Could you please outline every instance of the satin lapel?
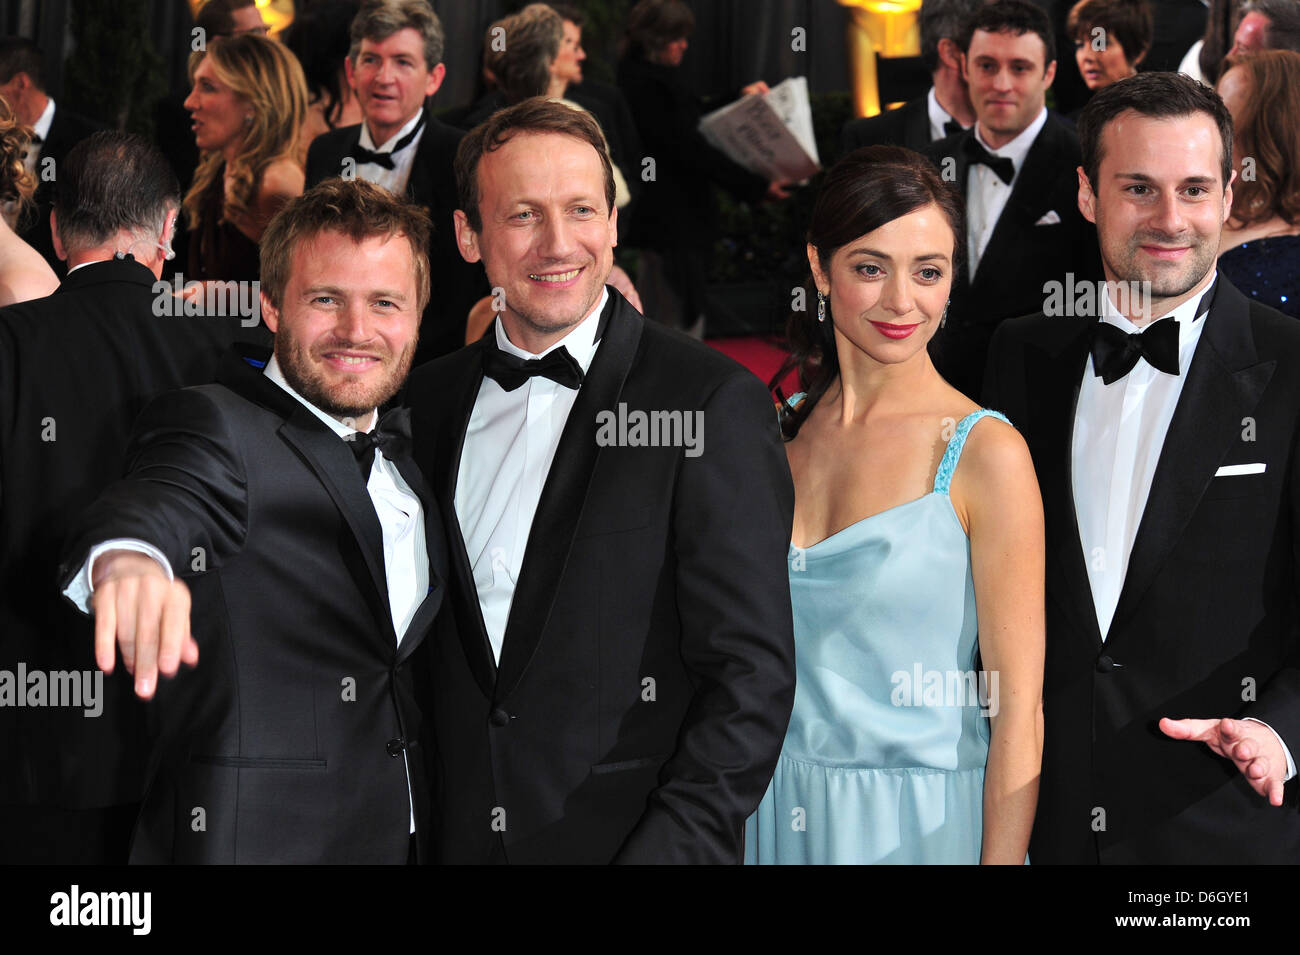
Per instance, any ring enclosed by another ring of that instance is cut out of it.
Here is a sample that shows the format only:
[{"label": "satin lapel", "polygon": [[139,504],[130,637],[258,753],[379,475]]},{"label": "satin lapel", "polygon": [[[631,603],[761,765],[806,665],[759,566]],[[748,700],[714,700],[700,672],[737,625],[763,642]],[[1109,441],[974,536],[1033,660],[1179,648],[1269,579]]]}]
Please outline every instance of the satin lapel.
[{"label": "satin lapel", "polygon": [[497,681],[496,664],[483,619],[476,588],[455,506],[455,496],[460,462],[468,426],[482,381],[482,344],[478,341],[464,349],[465,360],[450,387],[443,392],[454,396],[455,404],[444,418],[448,426],[439,428],[436,453],[426,471],[434,475],[434,492],[441,505],[448,546],[451,576],[456,583],[450,589],[460,639],[470,668],[485,697],[491,698]]},{"label": "satin lapel", "polygon": [[448,572],[445,535],[437,501],[418,467],[409,456],[393,462],[408,485],[421,501],[429,567],[429,589],[408,626],[407,633],[399,645],[398,662],[405,660],[423,639],[433,619],[446,597]]},{"label": "satin lapel", "polygon": [[1259,363],[1253,340],[1247,300],[1220,275],[1215,297],[1164,442],[1135,540],[1111,630],[1118,635],[1120,626],[1135,610],[1186,527],[1217,469],[1241,433],[1242,421],[1257,405],[1274,372],[1276,362]]},{"label": "satin lapel", "polygon": [[507,625],[500,662],[495,700],[504,700],[514,688],[535,653],[548,622],[599,455],[595,437],[598,411],[615,408],[639,344],[643,318],[612,289],[610,294],[614,310],[564,428],[535,513]]},{"label": "satin lapel", "polygon": [[238,344],[228,354],[217,379],[240,395],[275,412],[285,419],[278,432],[300,455],[335,503],[358,543],[372,583],[371,606],[382,629],[375,632],[387,650],[397,643],[393,629],[383,559],[382,531],[372,501],[361,480],[355,457],[340,437],[331,431],[299,402],[245,360],[251,357],[265,364],[271,351]]},{"label": "satin lapel", "polygon": [[281,426],[280,433],[286,442],[295,448],[315,473],[333,500],[358,541],[376,593],[381,599],[376,615],[384,625],[380,637],[386,640],[385,648],[390,649],[396,645],[396,635],[393,630],[384,566],[382,530],[372,501],[360,476],[355,457],[340,437],[330,431],[300,404],[294,415]]},{"label": "satin lapel", "polygon": [[1027,392],[1033,402],[1034,434],[1043,454],[1039,475],[1047,527],[1052,531],[1055,541],[1048,549],[1048,573],[1056,578],[1055,591],[1071,617],[1082,622],[1083,630],[1099,650],[1102,642],[1089,583],[1076,514],[1072,482],[1072,433],[1081,381],[1090,351],[1091,323],[1080,322],[1080,332],[1057,351],[1035,353],[1026,348]]},{"label": "satin lapel", "polygon": [[436,221],[438,216],[443,210],[433,209],[434,195],[432,168],[434,161],[433,150],[435,137],[430,128],[432,118],[426,107],[425,128],[416,147],[417,151],[408,179],[406,192],[409,199],[415,203],[427,207]]}]

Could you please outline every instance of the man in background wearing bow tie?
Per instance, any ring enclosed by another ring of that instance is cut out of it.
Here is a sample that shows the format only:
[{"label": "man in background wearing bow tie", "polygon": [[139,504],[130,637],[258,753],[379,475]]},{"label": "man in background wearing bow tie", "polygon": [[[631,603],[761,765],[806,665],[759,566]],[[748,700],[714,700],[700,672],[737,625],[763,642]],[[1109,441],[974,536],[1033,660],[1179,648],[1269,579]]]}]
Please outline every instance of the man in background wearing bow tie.
[{"label": "man in background wearing bow tie", "polygon": [[[770,396],[760,379],[716,351],[644,318],[607,284],[617,237],[614,179],[599,127],[589,114],[540,97],[498,112],[466,136],[458,156],[457,238],[468,261],[482,261],[505,306],[486,336],[463,350],[417,369],[408,388],[416,457],[441,503],[450,541],[452,614],[442,614],[427,673],[438,751],[434,803],[438,860],[457,863],[739,862],[741,829],[770,781],[794,699],[794,657],[787,564],[794,494]],[[628,421],[645,414],[654,433],[612,435],[599,424],[611,415]],[[702,424],[699,444],[686,448],[683,431],[655,425],[688,418]]]},{"label": "man in background wearing bow tie", "polygon": [[262,315],[275,336],[274,352],[245,349],[230,353],[216,383],[171,393],[152,402],[138,419],[127,449],[128,472],[85,513],[65,553],[64,591],[77,605],[94,608],[96,661],[111,673],[118,648],[140,696],[150,699],[157,730],[155,770],[137,824],[130,859],[147,863],[401,863],[418,857],[417,836],[428,831],[422,721],[409,662],[429,628],[444,595],[445,543],[437,508],[409,454],[409,430],[392,411],[376,425],[377,408],[395,396],[412,364],[421,310],[429,294],[426,214],[367,182],[334,179],[297,197],[272,221],[262,240]]},{"label": "man in background wearing bow tie", "polygon": [[1075,199],[1073,171],[1079,163],[1079,143],[1068,125],[1046,109],[1045,98],[1057,69],[1054,33],[1045,12],[1026,0],[999,0],[978,10],[967,22],[961,41],[964,73],[977,122],[970,128],[930,145],[923,151],[966,199],[968,264],[954,285],[944,331],[931,342],[933,360],[946,380],[973,398],[978,398],[990,337],[1001,320],[1042,310],[1048,282],[1067,283],[1070,272],[1078,284],[1100,280],[1095,230],[1079,213]]},{"label": "man in background wearing bow tie", "polygon": [[441,86],[446,70],[442,62],[444,39],[441,23],[426,0],[366,0],[351,24],[351,49],[344,66],[361,108],[364,122],[324,133],[312,142],[305,166],[307,188],[331,177],[363,178],[427,208],[434,226],[429,253],[433,293],[423,316],[417,364],[463,346],[469,310],[489,291],[482,268],[461,258],[455,240],[453,213],[457,206],[454,157],[463,132],[437,120],[425,103]]},{"label": "man in background wearing bow tie", "polygon": [[[1050,863],[1293,863],[1300,855],[1300,818],[1283,782],[1293,776],[1300,737],[1297,588],[1300,577],[1300,325],[1243,295],[1215,270],[1220,234],[1232,203],[1232,128],[1228,111],[1213,91],[1180,74],[1154,72],[1125,79],[1096,93],[1080,117],[1079,208],[1096,224],[1109,292],[1087,321],[1038,315],[1005,322],[992,340],[985,403],[1005,412],[1023,433],[1035,460],[1046,514],[1048,626],[1044,700],[1047,740],[1030,859]],[[1118,282],[1146,293],[1118,294]]]}]

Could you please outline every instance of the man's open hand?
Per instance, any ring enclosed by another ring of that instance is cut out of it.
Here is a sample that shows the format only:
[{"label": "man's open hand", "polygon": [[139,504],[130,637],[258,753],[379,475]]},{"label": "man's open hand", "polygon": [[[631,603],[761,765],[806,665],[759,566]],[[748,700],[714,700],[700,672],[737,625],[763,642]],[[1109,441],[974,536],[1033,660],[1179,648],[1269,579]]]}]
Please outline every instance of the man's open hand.
[{"label": "man's open hand", "polygon": [[1275,732],[1266,725],[1252,720],[1216,719],[1190,719],[1174,720],[1165,717],[1158,723],[1162,732],[1174,739],[1201,741],[1217,754],[1231,760],[1256,792],[1268,799],[1272,806],[1281,806],[1283,801],[1284,779],[1287,769],[1286,755]]},{"label": "man's open hand", "polygon": [[135,551],[113,550],[98,556],[92,569],[93,592],[89,603],[95,619],[95,653],[98,666],[106,673],[112,673],[115,663],[115,643],[120,650],[125,668],[135,677],[135,692],[140,698],[151,699],[156,689],[158,674],[174,676],[181,661],[191,666],[198,663],[198,647],[190,632],[190,593],[184,582],[169,580],[165,571],[154,559]]}]

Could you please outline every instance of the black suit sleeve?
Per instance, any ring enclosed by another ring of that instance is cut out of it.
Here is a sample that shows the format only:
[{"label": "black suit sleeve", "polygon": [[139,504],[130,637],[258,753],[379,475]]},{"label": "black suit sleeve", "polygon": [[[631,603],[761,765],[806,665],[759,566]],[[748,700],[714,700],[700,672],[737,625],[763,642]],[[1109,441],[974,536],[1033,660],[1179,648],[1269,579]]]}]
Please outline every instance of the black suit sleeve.
[{"label": "black suit sleeve", "polygon": [[[1287,659],[1271,678],[1258,692],[1258,702],[1246,706],[1240,716],[1261,720],[1274,730],[1290,750],[1292,758],[1300,767],[1300,634],[1293,623],[1292,646]],[[1292,570],[1296,593],[1300,594],[1300,465],[1300,457],[1300,431],[1296,433],[1290,454],[1291,462],[1287,492],[1291,526]]]},{"label": "black suit sleeve", "polygon": [[126,477],[107,488],[82,517],[72,538],[75,542],[65,553],[62,576],[64,586],[79,572],[91,547],[116,538],[133,538],[152,544],[164,553],[177,576],[189,571],[200,547],[206,570],[218,568],[241,548],[247,529],[247,502],[245,468],[236,443],[226,426],[226,417],[202,389],[188,389],[160,397],[149,404],[137,420],[128,444]]},{"label": "black suit sleeve", "polygon": [[673,755],[661,771],[659,787],[649,794],[646,811],[614,860],[621,863],[734,863],[739,861],[739,835],[745,819],[757,807],[773,772],[790,716],[794,691],[794,648],[787,562],[793,511],[793,488],[770,396],[759,380],[745,372],[724,381],[703,408],[703,453],[685,458],[677,482],[673,524],[682,657],[696,688]]}]

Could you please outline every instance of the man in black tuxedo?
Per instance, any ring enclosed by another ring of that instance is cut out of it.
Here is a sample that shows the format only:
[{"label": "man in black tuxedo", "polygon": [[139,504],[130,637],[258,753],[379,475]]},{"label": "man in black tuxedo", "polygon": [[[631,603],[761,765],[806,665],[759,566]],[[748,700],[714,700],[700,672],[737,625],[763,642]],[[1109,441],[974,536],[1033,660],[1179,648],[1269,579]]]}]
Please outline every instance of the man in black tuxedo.
[{"label": "man in black tuxedo", "polygon": [[460,248],[504,291],[504,308],[488,335],[462,351],[416,370],[407,389],[417,458],[440,501],[450,540],[453,598],[426,672],[437,737],[437,858],[445,862],[739,862],[741,828],[769,783],[794,700],[793,639],[786,566],[794,497],[770,396],[756,377],[709,348],[644,318],[606,284],[617,236],[613,176],[595,119],[558,103],[535,97],[496,114],[466,136],[457,159],[462,204],[455,217]]},{"label": "man in black tuxedo", "polygon": [[[159,732],[152,777],[132,844],[132,861],[159,863],[400,863],[417,857],[417,833],[427,830],[421,711],[414,699],[411,660],[442,602],[445,556],[439,513],[411,459],[399,416],[375,423],[377,410],[399,390],[413,359],[421,309],[428,295],[426,213],[363,181],[331,180],[294,199],[272,222],[262,239],[262,311],[275,336],[274,353],[249,349],[229,354],[217,383],[170,393],[145,408],[128,443],[129,475],[106,491],[80,521],[62,576],[70,599],[82,606],[93,593],[96,658],[105,672],[113,670],[116,639],[140,697],[151,697]],[[181,661],[194,667],[157,687],[157,674],[175,674]]]},{"label": "man in black tuxedo", "polygon": [[[60,166],[55,245],[72,269],[54,295],[0,309],[0,669],[13,675],[21,664],[29,673],[94,672],[89,623],[61,598],[55,585],[59,554],[78,514],[121,473],[122,453],[133,420],[147,402],[160,393],[212,380],[220,356],[234,341],[264,342],[268,336],[255,317],[172,317],[158,314],[155,284],[162,270],[180,204],[179,186],[160,153],[138,136],[100,131],[72,148]],[[97,715],[66,707],[0,708],[0,860],[46,863],[119,863],[125,860],[130,829],[144,785],[146,752],[141,714],[125,680],[103,680]]]},{"label": "man in black tuxedo", "polygon": [[972,128],[931,145],[925,151],[967,200],[967,266],[954,285],[945,331],[931,343],[933,357],[944,378],[970,396],[978,397],[990,338],[1000,320],[1041,310],[1050,283],[1089,282],[1101,277],[1094,228],[1077,211],[1073,172],[1079,162],[1078,140],[1067,126],[1045,108],[1045,95],[1056,73],[1055,44],[1046,14],[1025,0],[999,0],[980,9],[967,23],[963,41],[965,73],[978,123]]},{"label": "man in black tuxedo", "polygon": [[444,40],[440,22],[426,0],[367,0],[351,24],[352,49],[345,63],[348,79],[357,96],[365,121],[320,135],[310,146],[306,168],[307,187],[336,176],[363,178],[410,199],[430,211],[434,227],[429,253],[433,291],[422,320],[417,364],[460,348],[464,343],[468,312],[489,290],[481,266],[464,261],[457,250],[452,216],[457,204],[454,162],[456,148],[464,133],[437,120],[424,103],[437,91],[446,73],[442,60]]},{"label": "man in black tuxedo", "polygon": [[1108,289],[1073,319],[1042,314],[1008,321],[997,330],[990,357],[985,403],[1006,413],[1025,436],[1034,459],[1045,504],[1047,557],[1046,745],[1030,859],[1050,863],[1293,863],[1300,855],[1300,819],[1291,800],[1280,809],[1300,735],[1297,586],[1300,575],[1300,325],[1241,294],[1215,268],[1220,232],[1231,206],[1231,121],[1216,93],[1177,73],[1143,73],[1099,90],[1080,117],[1079,206],[1098,229]]},{"label": "man in black tuxedo", "polygon": [[962,50],[957,44],[963,37],[965,23],[985,0],[923,0],[919,16],[922,62],[933,78],[932,88],[926,94],[878,116],[853,119],[846,123],[841,133],[840,154],[845,155],[855,149],[875,145],[897,145],[920,151],[931,143],[969,128],[976,120],[962,66]]},{"label": "man in black tuxedo", "polygon": [[61,278],[66,266],[55,251],[49,219],[57,176],[61,175],[61,165],[71,148],[90,134],[103,128],[101,124],[56,105],[44,90],[42,53],[34,43],[26,38],[13,36],[0,39],[0,94],[11,107],[19,121],[34,130],[34,136],[23,163],[36,176],[38,183],[32,206],[17,221],[15,227],[18,234],[42,255]]}]

